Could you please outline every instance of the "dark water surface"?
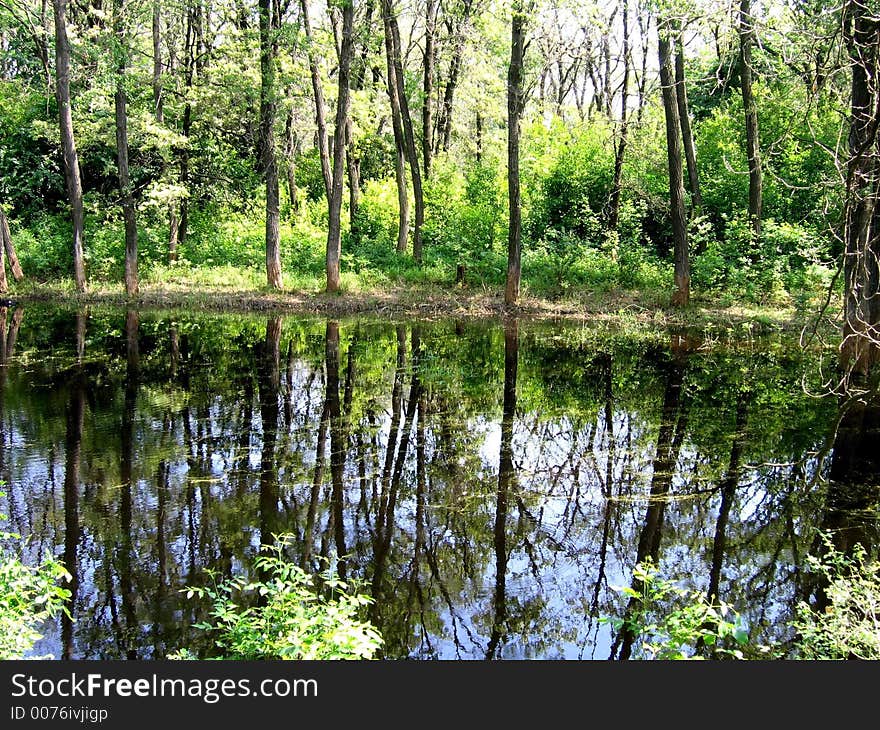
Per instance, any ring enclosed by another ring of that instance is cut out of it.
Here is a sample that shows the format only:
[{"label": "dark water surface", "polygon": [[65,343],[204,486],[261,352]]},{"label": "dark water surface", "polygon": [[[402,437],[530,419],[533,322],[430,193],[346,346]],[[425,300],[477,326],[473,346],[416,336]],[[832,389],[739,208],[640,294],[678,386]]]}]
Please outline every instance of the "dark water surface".
[{"label": "dark water surface", "polygon": [[7,486],[0,510],[9,514],[10,529],[29,537],[28,558],[57,555],[74,575],[73,618],[49,627],[37,651],[73,658],[161,658],[182,647],[205,652],[204,636],[192,625],[205,618],[208,606],[180,592],[185,585],[205,584],[207,568],[226,576],[248,571],[258,546],[282,531],[295,534],[292,558],[310,570],[339,555],[338,570],[375,598],[371,616],[385,639],[384,657],[425,659],[540,658],[605,659],[627,653],[624,638],[599,617],[621,617],[626,603],[614,586],[629,585],[636,561],[653,557],[667,577],[731,603],[742,613],[754,642],[785,640],[794,605],[810,593],[803,567],[820,528],[836,528],[841,541],[877,542],[859,484],[877,464],[876,442],[864,436],[874,412],[841,417],[836,399],[816,396],[818,369],[789,337],[688,338],[656,333],[627,334],[583,325],[422,323],[114,311],[68,312],[30,306],[0,311],[0,476]]}]

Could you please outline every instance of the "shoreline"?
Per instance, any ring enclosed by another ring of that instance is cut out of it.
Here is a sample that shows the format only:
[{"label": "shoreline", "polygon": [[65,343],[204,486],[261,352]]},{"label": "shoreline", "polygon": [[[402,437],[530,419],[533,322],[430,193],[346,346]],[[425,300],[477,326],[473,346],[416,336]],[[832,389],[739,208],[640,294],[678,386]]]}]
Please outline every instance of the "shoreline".
[{"label": "shoreline", "polygon": [[[8,304],[47,303],[77,307],[92,306],[149,310],[187,309],[216,313],[256,313],[303,314],[336,317],[368,316],[392,319],[402,318],[428,320],[445,318],[499,322],[511,318],[532,321],[593,322],[641,324],[657,327],[710,328],[719,324],[740,326],[749,325],[756,330],[795,332],[816,322],[819,307],[801,312],[793,307],[776,307],[745,304],[723,308],[697,299],[685,308],[677,309],[657,302],[657,295],[645,296],[638,292],[584,293],[581,298],[551,299],[524,295],[517,306],[505,307],[502,292],[471,289],[448,290],[430,287],[396,287],[381,291],[351,291],[333,295],[302,290],[275,291],[194,286],[185,288],[151,283],[142,284],[138,295],[130,299],[119,286],[99,285],[82,294],[58,284],[26,282],[11,286],[3,298]],[[823,319],[837,310],[829,308]]]}]

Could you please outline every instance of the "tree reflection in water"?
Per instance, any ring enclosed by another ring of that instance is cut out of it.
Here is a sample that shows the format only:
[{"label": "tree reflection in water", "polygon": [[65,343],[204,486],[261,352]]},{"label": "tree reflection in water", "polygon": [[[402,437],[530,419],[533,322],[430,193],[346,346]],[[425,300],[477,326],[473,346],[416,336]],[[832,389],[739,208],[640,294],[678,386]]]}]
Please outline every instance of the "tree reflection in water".
[{"label": "tree reflection in water", "polygon": [[384,637],[383,656],[423,658],[625,658],[637,640],[596,621],[625,612],[612,585],[630,584],[634,563],[650,555],[669,577],[738,608],[758,642],[782,637],[796,601],[810,591],[801,568],[819,527],[831,527],[842,542],[876,545],[871,493],[852,485],[876,485],[876,409],[866,404],[846,407],[834,442],[837,403],[807,396],[801,385],[811,357],[780,335],[760,341],[697,343],[660,332],[622,333],[591,327],[509,321],[500,326],[447,321],[394,324],[366,320],[130,313],[100,310],[81,313],[31,307],[7,312],[6,323],[17,322],[15,337],[2,337],[5,361],[0,367],[0,467],[10,489],[3,506],[15,531],[32,536],[30,555],[57,554],[74,574],[73,623],[62,621],[40,648],[68,658],[158,658],[184,645],[204,655],[204,637],[192,627],[210,608],[179,593],[182,586],[207,580],[207,568],[225,576],[247,571],[260,544],[282,532],[294,534],[291,559],[313,571],[328,560],[376,598],[369,612]]}]

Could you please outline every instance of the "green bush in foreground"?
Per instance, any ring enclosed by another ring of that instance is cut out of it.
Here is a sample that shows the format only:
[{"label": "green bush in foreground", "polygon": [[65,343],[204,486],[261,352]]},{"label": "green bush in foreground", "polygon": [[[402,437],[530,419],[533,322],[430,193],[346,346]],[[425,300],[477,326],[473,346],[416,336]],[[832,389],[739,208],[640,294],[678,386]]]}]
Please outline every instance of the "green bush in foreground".
[{"label": "green bush in foreground", "polygon": [[810,569],[827,582],[825,590],[829,606],[823,611],[815,611],[806,603],[799,604],[794,626],[798,633],[797,646],[798,659],[880,659],[880,563],[869,561],[862,545],[857,545],[850,557],[835,550],[826,537],[825,542],[826,553],[821,557],[807,556]]},{"label": "green bush in foreground", "polygon": [[623,618],[601,617],[600,622],[611,624],[616,630],[629,630],[643,641],[633,656],[648,659],[700,659],[705,657],[736,659],[761,658],[811,660],[880,659],[880,563],[869,560],[866,551],[858,544],[850,556],[835,550],[828,535],[821,535],[826,550],[822,556],[807,555],[807,568],[823,583],[827,606],[817,611],[806,602],[799,603],[790,626],[796,634],[792,645],[749,646],[746,628],[737,612],[723,602],[711,604],[702,592],[684,590],[662,576],[650,561],[635,565],[633,586],[616,587],[617,591],[631,599]]},{"label": "green bush in foreground", "polygon": [[[703,592],[687,590],[660,576],[660,572],[649,559],[634,566],[633,586],[615,587],[617,591],[631,599],[630,604],[623,618],[602,618],[602,623],[609,623],[618,630],[626,628],[643,639],[636,657],[663,660],[697,660],[706,658],[699,653],[701,647],[707,647],[713,658],[745,659],[741,648],[749,638],[738,614],[725,602],[711,603]],[[680,604],[668,610],[663,607],[671,602]]]},{"label": "green bush in foreground", "polygon": [[[42,636],[38,629],[42,622],[65,610],[65,602],[70,598],[70,591],[59,585],[59,580],[69,581],[71,577],[64,567],[56,561],[49,559],[34,567],[25,565],[9,547],[4,547],[0,553],[0,660],[21,659],[28,653]],[[20,539],[18,535],[0,531],[0,540],[6,543]],[[5,519],[5,515],[0,515],[0,519]],[[53,658],[47,656],[38,658]]]},{"label": "green bush in foreground", "polygon": [[[330,598],[320,592],[313,577],[286,559],[282,553],[292,538],[282,534],[274,546],[263,546],[253,565],[261,579],[251,581],[245,577],[232,578],[214,587],[190,587],[185,590],[188,597],[196,596],[208,598],[212,602],[211,619],[195,626],[210,633],[223,659],[251,660],[270,659],[371,659],[382,644],[381,636],[370,623],[360,620],[359,613],[373,600],[365,595],[349,592],[349,586],[328,571],[320,575],[322,591],[329,592]],[[177,658],[192,658],[186,651]]]}]

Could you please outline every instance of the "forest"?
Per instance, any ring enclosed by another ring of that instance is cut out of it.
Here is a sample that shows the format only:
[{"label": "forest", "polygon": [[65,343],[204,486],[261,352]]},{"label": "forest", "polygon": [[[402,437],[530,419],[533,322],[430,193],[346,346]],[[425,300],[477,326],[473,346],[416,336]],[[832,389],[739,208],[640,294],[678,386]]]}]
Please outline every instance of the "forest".
[{"label": "forest", "polygon": [[224,0],[134,1],[0,0],[0,199],[12,287],[58,286],[69,295],[122,284],[129,299],[151,286],[356,294],[404,287],[457,293],[492,292],[511,308],[527,296],[553,301],[629,295],[648,308],[750,304],[839,315],[846,359],[867,370],[861,344],[876,340],[877,87],[879,20],[869,3],[698,0],[453,0],[309,2]]},{"label": "forest", "polygon": [[877,658],[878,530],[880,302],[880,5],[870,0],[427,0],[0,0],[0,522],[16,532],[1,532],[0,617],[18,628],[0,631],[0,658],[43,652],[68,658]]}]

